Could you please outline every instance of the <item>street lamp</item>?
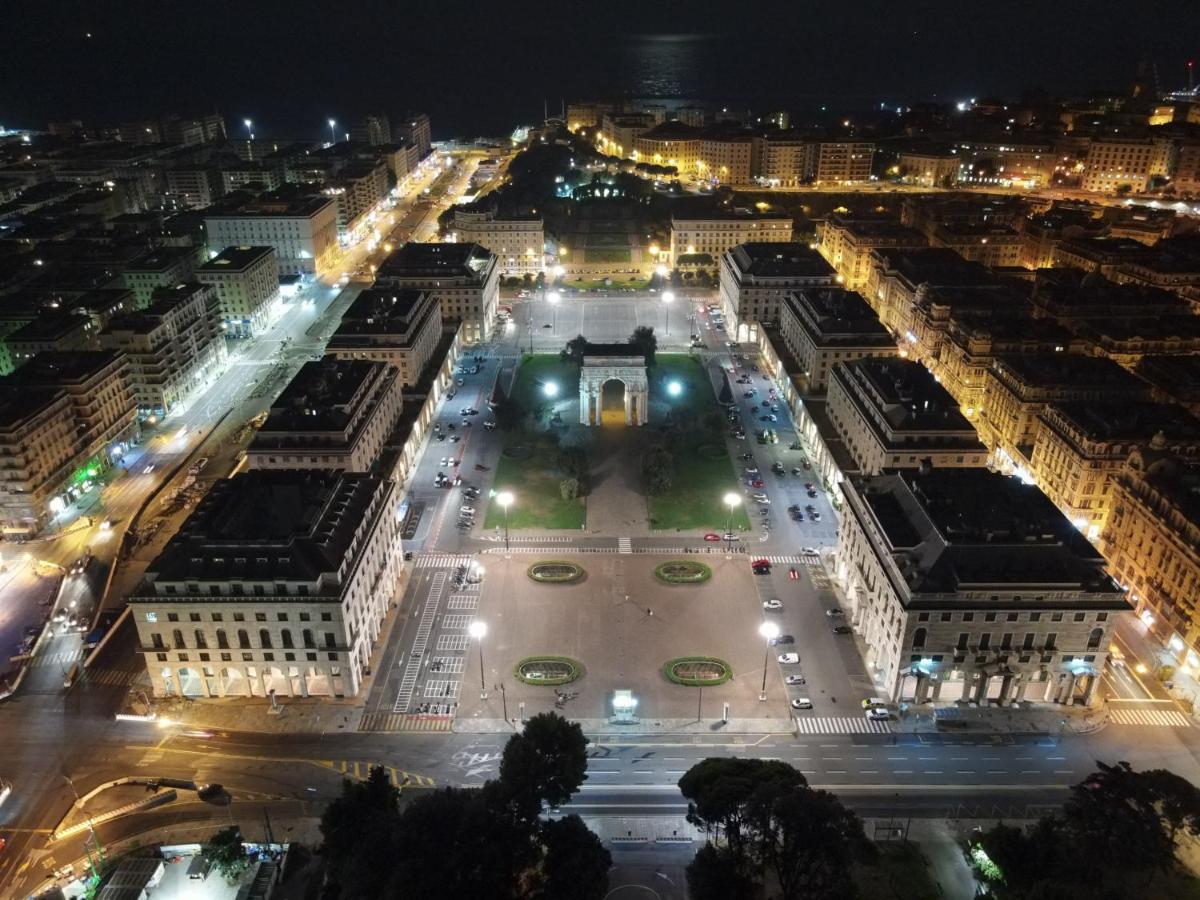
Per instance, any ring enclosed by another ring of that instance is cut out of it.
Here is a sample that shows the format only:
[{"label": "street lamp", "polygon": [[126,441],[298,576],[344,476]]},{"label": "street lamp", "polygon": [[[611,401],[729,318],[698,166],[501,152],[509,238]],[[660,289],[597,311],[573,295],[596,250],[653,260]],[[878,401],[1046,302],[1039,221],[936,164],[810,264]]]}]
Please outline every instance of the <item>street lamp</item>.
[{"label": "street lamp", "polygon": [[556,382],[550,381],[552,382],[546,382],[543,386],[543,392],[546,397],[553,398],[557,396],[559,389]]},{"label": "street lamp", "polygon": [[556,326],[557,306],[561,298],[559,291],[550,291],[547,296],[547,299],[551,305],[553,313],[552,316],[552,334],[556,336]]},{"label": "street lamp", "polygon": [[[485,682],[482,640],[487,632],[487,626],[485,622],[477,620],[470,623],[468,631],[471,638],[475,639],[478,643],[481,672],[481,685],[480,700],[486,700],[487,696]],[[765,675],[764,677],[764,691],[765,689]]]},{"label": "street lamp", "polygon": [[669,337],[670,331],[670,324],[669,313],[670,305],[676,297],[672,291],[663,291],[662,298],[666,308],[666,329],[665,333],[667,337]]},{"label": "street lamp", "polygon": [[760,625],[759,632],[765,641],[764,662],[764,666],[762,684],[759,701],[766,701],[766,681],[770,650],[772,640],[779,636],[780,631],[778,625],[772,622],[765,622]]},{"label": "street lamp", "polygon": [[244,125],[246,129],[249,139],[252,140],[254,139],[254,135],[252,130],[253,126],[252,120],[247,117],[244,121]]},{"label": "street lamp", "polygon": [[332,118],[328,119],[328,124],[330,129],[331,137],[331,144],[336,144],[336,135],[335,131],[336,125],[336,120]]},{"label": "street lamp", "polygon": [[496,495],[496,501],[501,507],[504,513],[505,545],[506,555],[510,552],[509,538],[509,534],[508,513],[510,505],[513,503],[514,497],[513,493],[509,491],[503,491]]},{"label": "street lamp", "polygon": [[668,394],[672,397],[679,397],[683,389],[681,383],[675,380],[671,380],[667,386]]},{"label": "street lamp", "polygon": [[731,554],[732,544],[732,518],[734,510],[741,502],[741,498],[737,493],[729,492],[723,498],[724,502],[728,509],[727,524],[726,531],[724,537],[727,544],[727,556]]},{"label": "street lamp", "polygon": [[553,266],[552,272],[556,279],[560,279],[564,276],[565,272],[565,268],[560,264]]}]

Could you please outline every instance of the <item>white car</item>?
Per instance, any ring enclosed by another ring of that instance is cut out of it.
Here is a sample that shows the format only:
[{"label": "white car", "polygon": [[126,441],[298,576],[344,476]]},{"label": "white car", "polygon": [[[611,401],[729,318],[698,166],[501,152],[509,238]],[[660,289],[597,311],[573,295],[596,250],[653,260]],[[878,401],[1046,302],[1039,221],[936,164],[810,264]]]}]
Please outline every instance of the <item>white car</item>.
[{"label": "white car", "polygon": [[812,709],[813,705],[811,699],[807,698],[795,698],[791,700],[791,708],[799,710],[805,710]]},{"label": "white car", "polygon": [[762,605],[765,610],[778,611],[783,609],[783,602],[777,599],[764,600]]},{"label": "white car", "polygon": [[866,718],[869,720],[876,721],[886,720],[890,719],[890,713],[886,708],[872,707],[865,711]]},{"label": "white car", "polygon": [[799,675],[789,675],[785,677],[785,684],[790,685],[802,685],[806,683],[804,677]]},{"label": "white car", "polygon": [[764,493],[757,493],[752,495],[752,499],[753,499],[757,502],[765,504],[770,504],[770,498]]},{"label": "white car", "polygon": [[798,653],[791,652],[777,655],[777,662],[781,664],[798,664],[800,660]]},{"label": "white car", "polygon": [[878,697],[874,697],[861,700],[861,705],[864,710],[875,708],[886,708],[887,704],[887,701]]},{"label": "white car", "polygon": [[473,515],[475,511],[473,506],[465,505],[460,508],[460,513]]},{"label": "white car", "polygon": [[827,610],[825,614],[829,617],[833,618],[842,617],[844,612],[839,608],[835,607]]}]

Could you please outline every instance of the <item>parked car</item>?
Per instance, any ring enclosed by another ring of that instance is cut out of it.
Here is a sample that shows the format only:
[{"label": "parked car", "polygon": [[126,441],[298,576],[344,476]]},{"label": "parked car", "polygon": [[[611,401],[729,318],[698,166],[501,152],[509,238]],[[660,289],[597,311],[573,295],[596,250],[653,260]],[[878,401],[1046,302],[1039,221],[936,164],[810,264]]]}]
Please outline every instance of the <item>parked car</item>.
[{"label": "parked car", "polygon": [[833,628],[833,633],[840,635],[847,635],[852,633],[852,629],[848,626],[843,624],[842,625],[838,625]]},{"label": "parked car", "polygon": [[806,684],[806,679],[800,675],[789,675],[785,677],[785,684],[792,686],[793,685],[802,685]]},{"label": "parked car", "polygon": [[865,711],[866,719],[876,721],[890,719],[890,713],[887,709],[875,708],[870,708]]},{"label": "parked car", "polygon": [[800,659],[798,654],[793,652],[778,654],[777,659],[778,663],[787,665],[799,663]]},{"label": "parked car", "polygon": [[789,645],[795,643],[795,636],[788,634],[782,634],[771,639],[770,644],[773,646]]},{"label": "parked car", "polygon": [[795,698],[791,700],[791,708],[799,710],[808,710],[814,708],[811,699],[807,698]]},{"label": "parked car", "polygon": [[715,533],[706,533],[702,539],[706,542],[718,542],[722,540],[722,538],[719,534]]},{"label": "parked car", "polygon": [[774,611],[779,611],[783,609],[783,602],[777,599],[771,599],[762,601],[762,605],[765,610]]},{"label": "parked car", "polygon": [[834,618],[843,616],[843,611],[839,608],[836,607],[826,610],[826,615],[829,617]]},{"label": "parked car", "polygon": [[887,701],[882,698],[876,697],[863,699],[860,704],[864,710],[874,708],[887,708]]}]

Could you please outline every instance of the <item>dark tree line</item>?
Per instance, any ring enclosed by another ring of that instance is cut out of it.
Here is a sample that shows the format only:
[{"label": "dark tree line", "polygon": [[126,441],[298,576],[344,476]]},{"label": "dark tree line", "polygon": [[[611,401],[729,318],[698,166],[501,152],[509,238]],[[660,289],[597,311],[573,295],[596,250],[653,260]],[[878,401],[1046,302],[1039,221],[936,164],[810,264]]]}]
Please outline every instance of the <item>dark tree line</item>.
[{"label": "dark tree line", "polygon": [[585,778],[587,741],[578,725],[551,713],[535,716],[505,745],[498,778],[477,789],[447,788],[423,794],[401,807],[399,790],[391,784],[383,767],[373,768],[365,782],[344,781],[342,795],[327,807],[321,822],[326,873],[325,900],[365,900],[369,898],[494,898],[498,900],[599,900],[606,894],[611,855],[576,815],[543,821],[542,810],[566,803]]}]

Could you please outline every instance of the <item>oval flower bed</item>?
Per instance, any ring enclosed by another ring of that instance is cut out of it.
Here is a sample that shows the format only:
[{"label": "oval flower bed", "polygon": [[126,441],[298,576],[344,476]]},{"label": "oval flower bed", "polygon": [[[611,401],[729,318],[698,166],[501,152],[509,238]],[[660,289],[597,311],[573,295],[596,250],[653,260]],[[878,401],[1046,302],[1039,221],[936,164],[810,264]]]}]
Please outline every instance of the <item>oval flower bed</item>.
[{"label": "oval flower bed", "polygon": [[732,667],[724,660],[708,657],[683,657],[670,660],[663,665],[663,672],[666,678],[673,683],[684,686],[707,686],[725,683],[733,677]]},{"label": "oval flower bed", "polygon": [[576,582],[582,579],[586,573],[582,567],[569,561],[543,561],[531,565],[527,571],[527,575],[533,580],[542,583],[552,583],[563,584]]},{"label": "oval flower bed", "polygon": [[515,677],[527,685],[556,686],[573,682],[583,674],[583,666],[577,661],[568,657],[552,656],[538,656],[521,659],[514,668]]},{"label": "oval flower bed", "polygon": [[689,560],[672,560],[656,566],[655,575],[658,580],[670,584],[700,584],[710,579],[712,574],[710,567],[700,562]]}]

